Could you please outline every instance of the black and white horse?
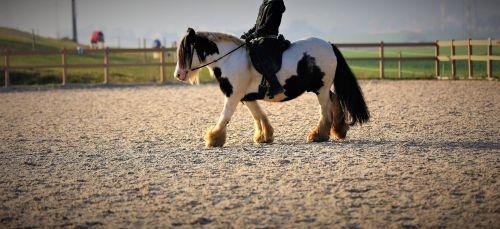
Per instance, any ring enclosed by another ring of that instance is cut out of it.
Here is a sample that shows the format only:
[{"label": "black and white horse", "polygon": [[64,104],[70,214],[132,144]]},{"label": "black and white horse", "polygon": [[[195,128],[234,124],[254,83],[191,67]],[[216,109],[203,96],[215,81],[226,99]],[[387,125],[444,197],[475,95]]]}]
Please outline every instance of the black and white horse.
[{"label": "black and white horse", "polygon": [[[274,102],[282,102],[294,99],[306,92],[312,92],[316,94],[321,108],[319,123],[310,133],[307,140],[317,142],[328,141],[331,132],[337,139],[344,139],[350,126],[367,122],[370,116],[360,88],[356,79],[339,50],[332,44],[317,38],[310,37],[292,43],[289,49],[284,52],[281,70],[276,75],[286,91],[270,100],[267,96],[263,101]],[[241,101],[245,104],[255,121],[255,132],[253,140],[257,143],[271,143],[274,139],[273,135],[274,131],[266,115],[261,109],[256,99],[258,90],[263,76],[256,71],[244,46],[244,41],[233,35],[219,32],[196,32],[190,28],[181,40],[177,53],[178,62],[174,73],[176,78],[182,81],[194,83],[199,81],[199,67],[206,65],[214,78],[218,81],[221,90],[225,96],[225,103],[217,125],[208,129],[205,136],[206,146],[220,147],[224,145],[226,140],[226,127],[237,106]]]}]

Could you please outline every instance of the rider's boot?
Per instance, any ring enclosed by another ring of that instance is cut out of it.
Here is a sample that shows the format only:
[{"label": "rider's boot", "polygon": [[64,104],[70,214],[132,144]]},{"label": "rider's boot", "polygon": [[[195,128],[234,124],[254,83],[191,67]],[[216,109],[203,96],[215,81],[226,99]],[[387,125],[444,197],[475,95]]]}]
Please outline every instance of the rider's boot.
[{"label": "rider's boot", "polygon": [[268,93],[267,96],[271,99],[272,99],[277,95],[284,93],[284,89],[278,80],[276,74],[273,74],[269,76],[268,75],[267,79],[270,84],[270,88]]}]

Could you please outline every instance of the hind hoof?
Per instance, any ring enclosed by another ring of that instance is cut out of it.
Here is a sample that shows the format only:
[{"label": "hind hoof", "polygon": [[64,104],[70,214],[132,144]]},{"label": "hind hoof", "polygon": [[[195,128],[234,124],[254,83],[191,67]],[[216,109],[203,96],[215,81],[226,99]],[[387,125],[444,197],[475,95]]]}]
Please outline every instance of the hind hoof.
[{"label": "hind hoof", "polygon": [[338,139],[340,140],[344,140],[346,137],[347,133],[349,129],[349,126],[346,124],[341,127],[336,128],[333,126],[331,127],[330,132],[333,135]]},{"label": "hind hoof", "polygon": [[307,139],[310,142],[321,142],[328,141],[329,139],[329,135],[322,135],[315,132],[311,132],[313,133],[310,133]]}]

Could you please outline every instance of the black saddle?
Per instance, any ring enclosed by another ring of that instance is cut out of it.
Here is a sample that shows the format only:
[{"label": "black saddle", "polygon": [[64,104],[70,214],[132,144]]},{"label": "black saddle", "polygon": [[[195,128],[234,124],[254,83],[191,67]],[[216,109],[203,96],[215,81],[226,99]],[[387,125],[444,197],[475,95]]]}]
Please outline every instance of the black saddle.
[{"label": "black saddle", "polygon": [[258,46],[258,42],[252,42],[250,47],[247,46],[252,63],[255,69],[262,75],[266,74],[266,69],[265,70],[264,66],[271,66],[267,69],[272,72],[267,72],[269,74],[273,74],[277,73],[280,69],[282,65],[282,58],[283,52],[289,48],[291,44],[289,40],[286,40],[282,34],[278,34],[278,40],[275,46],[270,50],[270,54],[267,58],[260,60],[259,59],[255,52]]}]

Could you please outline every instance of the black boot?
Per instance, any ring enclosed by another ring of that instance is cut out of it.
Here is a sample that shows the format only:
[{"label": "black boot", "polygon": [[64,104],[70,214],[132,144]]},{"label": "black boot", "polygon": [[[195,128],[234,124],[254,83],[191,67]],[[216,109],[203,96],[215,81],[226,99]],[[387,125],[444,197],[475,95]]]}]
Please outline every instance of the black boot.
[{"label": "black boot", "polygon": [[267,77],[268,82],[269,80],[270,86],[269,93],[266,95],[271,99],[272,99],[277,95],[278,95],[285,92],[282,86],[278,80],[276,75],[274,74],[270,75],[272,76]]}]

